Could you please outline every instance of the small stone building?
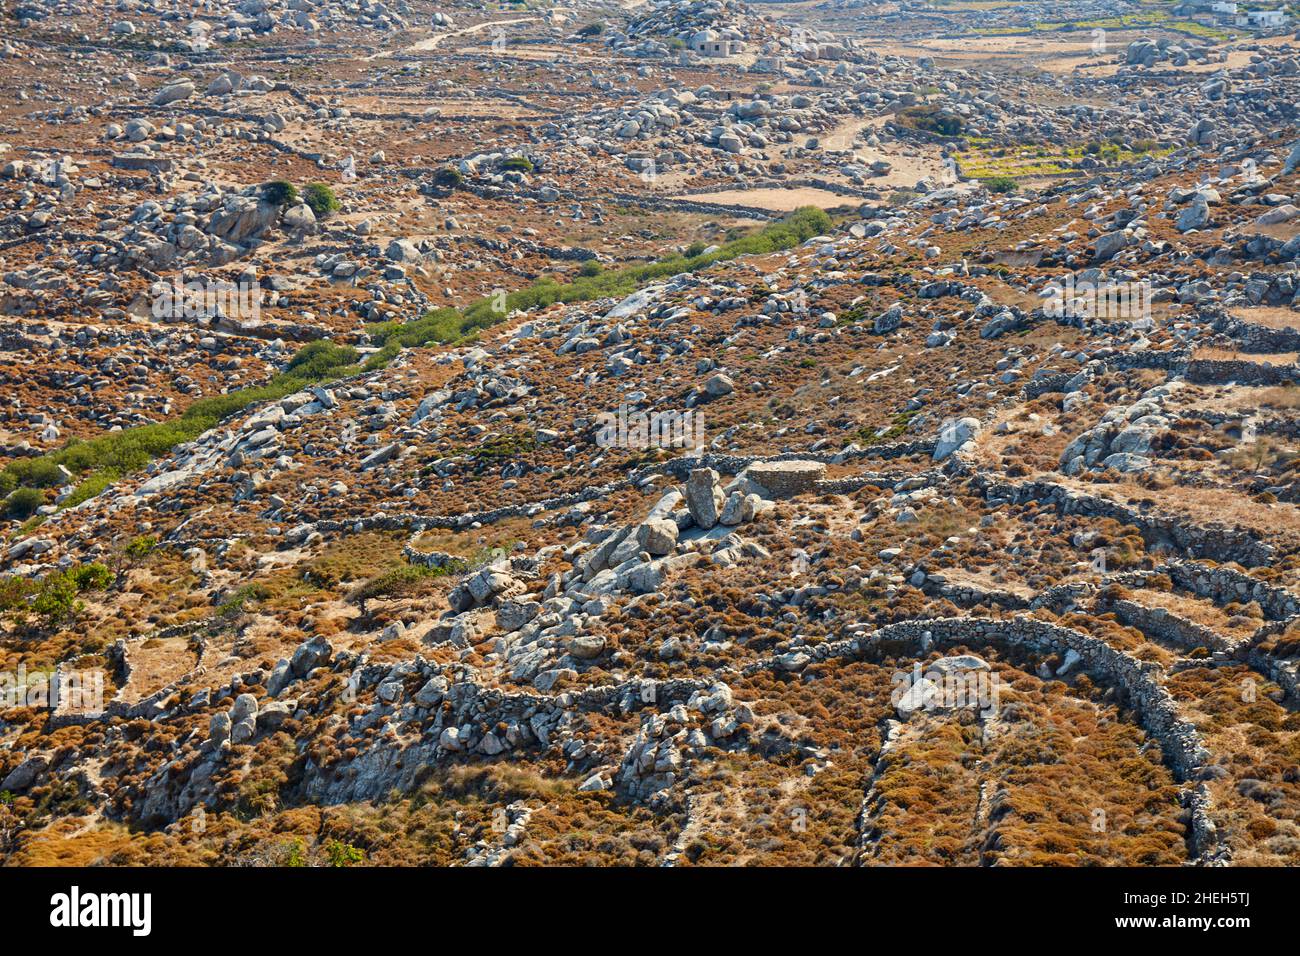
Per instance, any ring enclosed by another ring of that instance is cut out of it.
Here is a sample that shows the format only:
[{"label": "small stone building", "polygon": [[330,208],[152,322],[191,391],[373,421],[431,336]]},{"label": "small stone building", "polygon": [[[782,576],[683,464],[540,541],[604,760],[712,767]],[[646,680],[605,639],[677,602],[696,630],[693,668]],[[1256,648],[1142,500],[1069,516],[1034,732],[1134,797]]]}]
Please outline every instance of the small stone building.
[{"label": "small stone building", "polygon": [[698,32],[692,36],[688,45],[692,50],[701,55],[712,57],[729,57],[743,52],[745,46],[744,41],[731,37],[727,37],[711,29],[707,29]]}]

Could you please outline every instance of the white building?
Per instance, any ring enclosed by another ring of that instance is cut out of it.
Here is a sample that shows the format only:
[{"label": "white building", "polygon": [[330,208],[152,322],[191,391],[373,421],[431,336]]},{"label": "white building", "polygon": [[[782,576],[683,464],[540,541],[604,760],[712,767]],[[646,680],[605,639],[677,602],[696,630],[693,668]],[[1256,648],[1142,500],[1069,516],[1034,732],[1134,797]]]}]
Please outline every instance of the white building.
[{"label": "white building", "polygon": [[1283,8],[1273,10],[1255,10],[1247,11],[1245,16],[1246,24],[1255,29],[1272,29],[1279,28],[1285,25],[1287,17]]}]

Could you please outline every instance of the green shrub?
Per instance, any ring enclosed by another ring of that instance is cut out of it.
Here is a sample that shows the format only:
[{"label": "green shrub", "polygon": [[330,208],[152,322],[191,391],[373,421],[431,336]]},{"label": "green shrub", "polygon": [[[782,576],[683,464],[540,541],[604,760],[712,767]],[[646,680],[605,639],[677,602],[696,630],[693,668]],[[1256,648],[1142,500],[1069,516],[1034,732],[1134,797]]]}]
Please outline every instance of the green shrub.
[{"label": "green shrub", "polygon": [[8,614],[23,609],[38,585],[30,579],[15,575],[0,577],[0,613]]},{"label": "green shrub", "polygon": [[86,591],[107,589],[113,582],[113,574],[104,564],[88,563],[63,571],[51,572],[34,584],[30,582],[18,588],[11,586],[4,588],[4,610],[14,615],[20,622],[25,621],[28,610],[37,617],[43,626],[52,627],[70,622],[85,608],[77,596]]},{"label": "green shrub", "polygon": [[419,585],[427,579],[440,577],[468,569],[464,562],[454,562],[440,568],[432,568],[421,565],[403,565],[368,580],[353,590],[348,596],[349,601],[364,606],[367,601],[382,597],[398,597],[411,594]]},{"label": "green shrub", "polygon": [[288,867],[304,867],[308,865],[305,845],[303,839],[295,837],[293,840],[289,841],[281,846],[282,865]]},{"label": "green shrub", "polygon": [[157,537],[152,535],[141,535],[131,540],[124,550],[125,555],[133,561],[138,561],[142,560],[154,551],[159,543]]},{"label": "green shrub", "polygon": [[282,180],[267,182],[262,188],[262,196],[267,202],[281,206],[294,205],[299,202],[299,192],[293,184]]},{"label": "green shrub", "polygon": [[595,275],[580,275],[571,282],[563,284],[545,276],[529,286],[506,295],[505,312],[497,308],[495,297],[480,299],[461,312],[448,308],[433,310],[414,322],[403,325],[385,323],[370,327],[371,338],[381,344],[396,342],[405,347],[460,342],[477,331],[494,325],[511,312],[544,308],[558,302],[570,303],[610,297],[624,297],[649,281],[697,270],[744,255],[761,254],[787,249],[833,228],[830,218],[823,210],[813,207],[802,207],[780,220],[771,223],[754,232],[732,240],[706,254],[701,246],[693,256],[674,254],[660,260],[614,269],[603,269]]},{"label": "green shrub", "polygon": [[321,183],[310,183],[303,189],[303,200],[312,210],[317,219],[322,219],[339,210],[341,205],[334,192],[328,185]]},{"label": "green shrub", "polygon": [[331,867],[347,867],[364,861],[365,857],[364,851],[350,844],[344,843],[335,839],[326,842],[325,850]]},{"label": "green shrub", "polygon": [[105,590],[112,585],[114,577],[109,568],[101,563],[93,562],[74,567],[67,572],[78,593],[89,591],[98,591]]},{"label": "green shrub", "polygon": [[[314,383],[338,378],[354,370],[359,355],[354,348],[319,339],[300,348],[285,371],[265,383],[196,401],[177,419],[107,433],[89,441],[70,441],[64,448],[40,457],[11,462],[0,473],[0,495],[8,495],[18,488],[45,488],[58,486],[66,480],[58,465],[76,476],[85,476],[64,505],[69,507],[95,496],[115,481],[219,424],[224,419],[254,404],[277,400]],[[674,254],[660,260],[580,276],[564,285],[547,276],[506,296],[505,313],[496,307],[495,297],[479,300],[462,312],[449,308],[434,309],[410,323],[385,322],[372,325],[368,331],[373,342],[382,347],[364,365],[370,371],[390,361],[403,348],[468,341],[512,312],[608,297],[625,297],[646,282],[701,269],[740,256],[785,250],[831,229],[831,219],[822,209],[804,207],[754,232],[738,237],[707,253],[694,243],[686,255]]]},{"label": "green shrub", "polygon": [[600,274],[604,269],[596,259],[589,259],[584,262],[579,270],[579,275],[585,277],[593,277]]},{"label": "green shrub", "polygon": [[480,460],[510,459],[535,451],[538,444],[534,434],[526,433],[493,435],[472,448],[461,448],[456,453],[469,455]]},{"label": "green shrub", "polygon": [[400,352],[401,348],[400,344],[396,342],[391,342],[386,344],[379,350],[371,354],[362,365],[362,372],[372,372],[384,367]]},{"label": "green shrub", "polygon": [[42,624],[48,627],[56,626],[70,620],[79,614],[84,606],[76,597],[78,592],[75,583],[66,575],[57,573],[51,575],[44,581],[30,603],[30,610],[38,616]]},{"label": "green shrub", "polygon": [[360,356],[356,349],[350,346],[340,346],[326,339],[319,339],[308,343],[295,354],[288,365],[286,371],[302,378],[317,380],[340,368],[354,364]]},{"label": "green shrub", "polygon": [[899,111],[894,119],[903,126],[935,133],[945,136],[959,136],[964,128],[964,122],[960,115],[935,106],[913,106]]},{"label": "green shrub", "polygon": [[1017,182],[1012,178],[1008,176],[995,176],[983,181],[984,186],[991,192],[996,193],[1010,193],[1015,192],[1018,188]]},{"label": "green shrub", "polygon": [[434,184],[443,188],[456,188],[462,185],[464,177],[458,169],[450,166],[446,166],[439,169],[434,175]]},{"label": "green shrub", "polygon": [[528,158],[521,156],[513,156],[502,161],[501,167],[506,170],[526,172],[531,172],[534,168],[533,164]]},{"label": "green shrub", "polygon": [[20,520],[25,520],[31,517],[44,503],[45,497],[42,491],[29,487],[21,487],[11,493],[5,500],[5,515],[10,518]]},{"label": "green shrub", "polygon": [[120,478],[135,471],[178,445],[192,440],[230,416],[251,405],[280,399],[311,384],[343,376],[351,371],[360,356],[354,348],[319,339],[304,346],[292,358],[286,370],[263,385],[241,389],[195,401],[176,419],[107,433],[88,441],[72,440],[61,449],[36,458],[10,462],[0,473],[0,495],[9,496],[16,488],[47,488],[61,485],[67,480],[59,465],[75,476],[85,476],[61,507],[70,508],[95,496]]},{"label": "green shrub", "polygon": [[[58,463],[47,456],[36,458],[24,459],[10,463],[5,469],[5,473],[11,476],[12,485],[6,489],[0,488],[0,490],[11,491],[18,486],[42,488],[55,487],[63,483],[64,477],[58,468]],[[64,447],[71,448],[75,447],[80,443],[74,440]]]},{"label": "green shrub", "polygon": [[434,342],[441,343],[454,341],[462,335],[462,317],[455,309],[441,308],[430,311],[411,323],[384,323],[369,327],[369,332],[372,340],[378,344],[386,346],[391,343],[404,347],[414,347]]},{"label": "green shrub", "polygon": [[222,617],[232,617],[243,612],[248,604],[262,601],[270,597],[270,592],[265,585],[258,583],[250,583],[239,588],[224,601],[217,606],[217,614]]},{"label": "green shrub", "polygon": [[869,446],[891,441],[900,437],[906,432],[909,423],[916,413],[909,411],[894,414],[891,426],[881,431],[871,428],[864,428],[859,430],[856,437],[859,444]]},{"label": "green shrub", "polygon": [[96,470],[81,481],[69,497],[62,502],[61,509],[74,507],[99,494],[122,476],[117,471],[112,469]]}]

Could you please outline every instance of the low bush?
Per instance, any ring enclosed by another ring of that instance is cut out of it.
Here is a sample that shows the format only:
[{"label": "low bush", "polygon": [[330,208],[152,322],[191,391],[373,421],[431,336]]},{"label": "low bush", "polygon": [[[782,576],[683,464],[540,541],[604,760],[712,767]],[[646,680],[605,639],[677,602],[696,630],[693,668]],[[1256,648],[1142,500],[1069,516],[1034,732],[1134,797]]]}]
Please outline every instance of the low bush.
[{"label": "low bush", "polygon": [[451,166],[447,166],[439,169],[434,175],[434,182],[438,187],[453,189],[463,184],[463,176],[459,170]]},{"label": "low bush", "polygon": [[355,348],[337,345],[325,339],[320,339],[311,342],[301,348],[289,362],[286,371],[295,374],[297,378],[319,379],[342,367],[351,365],[357,361],[359,356]]},{"label": "low bush", "polygon": [[380,597],[402,597],[412,595],[425,583],[431,579],[443,577],[467,568],[463,563],[457,562],[454,566],[450,565],[439,568],[432,568],[421,565],[404,565],[374,577],[357,587],[349,594],[347,599],[364,607],[366,602]]},{"label": "low bush", "polygon": [[18,520],[25,520],[31,517],[44,503],[44,495],[38,488],[22,487],[14,491],[5,499],[4,510],[6,517]]},{"label": "low bush", "polygon": [[312,210],[317,219],[322,219],[339,210],[341,205],[334,192],[328,185],[321,183],[311,183],[303,189],[303,200]]},{"label": "low bush", "polygon": [[280,206],[289,206],[297,204],[300,198],[298,191],[293,184],[283,180],[267,182],[262,188],[262,195],[265,201]]},{"label": "low bush", "polygon": [[84,607],[78,596],[89,591],[102,591],[111,586],[114,576],[108,567],[99,563],[86,563],[61,571],[52,571],[38,580],[15,577],[0,579],[0,611],[20,626],[27,625],[30,614],[36,617],[38,625],[49,628],[68,623],[80,614]]},{"label": "low bush", "polygon": [[918,105],[901,110],[896,115],[895,119],[900,125],[951,137],[960,135],[964,128],[964,122],[959,115],[936,106]]}]

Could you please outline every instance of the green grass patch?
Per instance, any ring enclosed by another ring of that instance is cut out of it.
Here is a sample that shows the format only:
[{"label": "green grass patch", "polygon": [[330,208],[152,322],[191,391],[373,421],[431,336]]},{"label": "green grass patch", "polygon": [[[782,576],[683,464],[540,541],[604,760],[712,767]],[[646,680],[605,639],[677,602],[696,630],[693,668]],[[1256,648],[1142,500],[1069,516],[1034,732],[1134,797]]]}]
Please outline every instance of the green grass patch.
[{"label": "green grass patch", "polygon": [[592,275],[581,275],[566,283],[547,276],[524,288],[507,294],[483,298],[460,312],[449,307],[430,311],[411,323],[381,323],[368,328],[374,341],[385,346],[393,341],[404,347],[456,343],[503,320],[509,313],[548,307],[557,303],[572,303],[604,298],[621,298],[658,279],[695,271],[745,255],[759,255],[789,249],[832,228],[832,220],[822,209],[804,207],[749,234],[732,239],[707,253],[697,247],[687,248],[687,254],[678,253],[651,262],[600,271]]},{"label": "green grass patch", "polygon": [[535,451],[539,444],[533,433],[524,433],[493,435],[474,447],[460,447],[452,453],[466,455],[481,461],[503,460],[518,457]]},{"label": "green grass patch", "polygon": [[311,385],[347,374],[358,357],[355,349],[322,341],[309,343],[292,359],[287,370],[263,384],[195,401],[176,419],[109,432],[88,441],[72,440],[61,449],[39,457],[11,462],[0,473],[0,494],[9,495],[17,488],[47,488],[63,485],[68,479],[59,466],[82,481],[62,506],[66,508],[88,499],[119,478],[134,471],[178,445],[193,440],[229,416],[253,404],[277,400]]},{"label": "green grass patch", "polygon": [[1085,170],[1075,169],[1075,164],[1086,156],[1092,156],[1106,166],[1113,167],[1151,158],[1166,156],[1174,151],[1174,147],[1163,147],[1151,141],[1140,141],[1127,148],[1119,142],[1092,142],[1069,145],[1034,143],[1003,147],[994,145],[986,139],[972,137],[966,140],[966,148],[954,154],[962,174],[968,178],[980,180],[989,185],[1019,178],[1067,174],[1085,174]]}]

